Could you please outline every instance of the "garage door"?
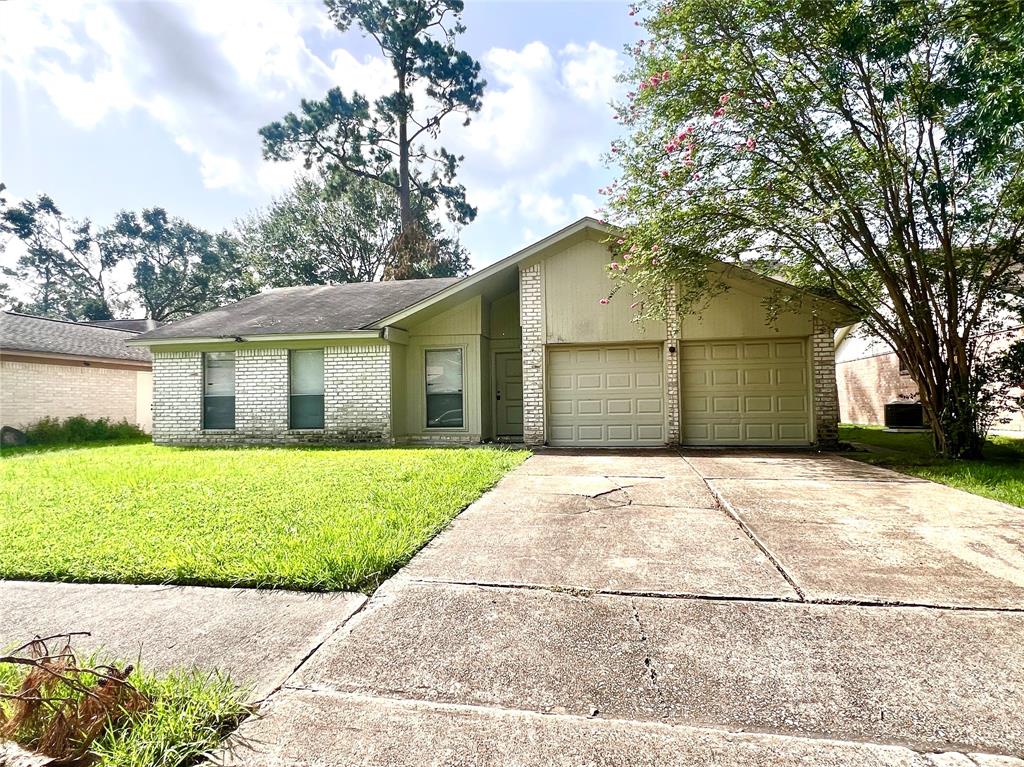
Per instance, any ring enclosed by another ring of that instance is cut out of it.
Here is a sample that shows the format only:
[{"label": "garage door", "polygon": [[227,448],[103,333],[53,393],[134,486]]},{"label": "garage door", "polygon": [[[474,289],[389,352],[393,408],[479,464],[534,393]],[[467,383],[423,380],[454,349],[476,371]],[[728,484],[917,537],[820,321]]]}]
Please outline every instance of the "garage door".
[{"label": "garage door", "polygon": [[811,418],[808,353],[807,342],[802,339],[753,339],[740,341],[686,342],[680,346],[680,382],[682,442],[691,445],[805,445],[811,441]]},{"label": "garage door", "polygon": [[661,346],[609,346],[605,347],[549,347],[547,392],[548,443],[557,446],[653,446],[665,444],[666,438],[664,395],[664,372]]}]

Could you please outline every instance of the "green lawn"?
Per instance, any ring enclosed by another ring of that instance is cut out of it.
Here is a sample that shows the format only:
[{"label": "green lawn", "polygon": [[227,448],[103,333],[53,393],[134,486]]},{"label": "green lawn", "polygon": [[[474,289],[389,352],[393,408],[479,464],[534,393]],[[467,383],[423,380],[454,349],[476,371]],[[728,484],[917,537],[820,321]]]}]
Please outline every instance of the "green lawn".
[{"label": "green lawn", "polygon": [[923,433],[889,433],[878,427],[840,425],[841,440],[882,448],[878,452],[850,453],[849,457],[956,487],[978,495],[1024,507],[1024,440],[1002,437],[991,437],[986,445],[984,459],[980,461],[953,461],[937,457],[932,449],[930,435]]},{"label": "green lawn", "polygon": [[54,450],[6,451],[0,463],[0,578],[279,587],[309,590],[372,589],[402,565],[456,514],[529,454],[504,449],[354,448],[278,448],[188,449],[136,444]]}]

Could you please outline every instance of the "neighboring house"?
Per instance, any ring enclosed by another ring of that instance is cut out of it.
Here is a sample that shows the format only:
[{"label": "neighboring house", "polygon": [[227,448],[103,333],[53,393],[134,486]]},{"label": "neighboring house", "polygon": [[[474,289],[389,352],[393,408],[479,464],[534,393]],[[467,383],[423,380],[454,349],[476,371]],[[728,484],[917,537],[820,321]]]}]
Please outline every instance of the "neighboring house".
[{"label": "neighboring house", "polygon": [[[845,423],[872,425],[884,425],[884,405],[894,402],[917,402],[918,388],[900,362],[895,352],[881,339],[867,334],[859,324],[838,329],[835,339],[836,372],[837,378],[841,421]],[[1020,413],[1001,413],[992,427],[991,433],[1013,436],[1024,436],[1024,416]],[[1017,327],[992,338],[994,349],[1014,339],[1024,338],[1024,327]]]},{"label": "neighboring house", "polygon": [[468,277],[278,289],[147,332],[130,343],[151,348],[154,365],[154,441],[169,444],[340,441],[471,443],[493,440],[558,446],[803,445],[836,441],[838,413],[833,356],[833,329],[852,320],[848,307],[806,295],[804,313],[785,313],[770,328],[763,301],[771,292],[796,289],[723,265],[731,290],[713,299],[701,313],[668,322],[635,323],[627,294],[601,305],[612,286],[606,270],[610,228],[592,219],[584,219]]},{"label": "neighboring house", "polygon": [[22,429],[46,417],[63,418],[80,415],[93,419],[108,418],[115,422],[126,420],[148,431],[152,429],[151,410],[152,375],[150,355],[146,349],[126,346],[126,341],[135,338],[139,333],[89,324],[64,321],[9,312],[0,312],[0,424]]}]

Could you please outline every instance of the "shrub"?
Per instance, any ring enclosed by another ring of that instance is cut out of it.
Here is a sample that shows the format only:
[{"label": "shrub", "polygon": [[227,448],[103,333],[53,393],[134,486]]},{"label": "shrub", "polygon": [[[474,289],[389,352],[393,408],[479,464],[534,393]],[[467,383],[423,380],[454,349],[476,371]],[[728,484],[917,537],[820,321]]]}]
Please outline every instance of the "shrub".
[{"label": "shrub", "polygon": [[25,429],[27,444],[38,445],[73,444],[83,442],[106,441],[134,441],[146,439],[147,435],[139,427],[124,420],[114,423],[109,418],[93,419],[80,415],[62,420],[51,417],[46,417]]}]

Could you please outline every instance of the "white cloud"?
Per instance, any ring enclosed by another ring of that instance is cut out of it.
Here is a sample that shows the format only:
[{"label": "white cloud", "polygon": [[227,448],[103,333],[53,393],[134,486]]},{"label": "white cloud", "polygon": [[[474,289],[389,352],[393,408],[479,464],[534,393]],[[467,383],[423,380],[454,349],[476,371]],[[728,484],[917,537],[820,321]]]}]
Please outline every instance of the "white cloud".
[{"label": "white cloud", "polygon": [[[388,63],[378,56],[357,57],[343,47],[313,51],[311,42],[334,39],[333,28],[319,3],[282,3],[275,0],[228,0],[167,3],[78,3],[55,0],[45,3],[0,3],[0,66],[18,86],[22,103],[29,85],[41,88],[67,122],[86,130],[99,130],[110,116],[136,112],[158,123],[192,161],[207,188],[236,190],[261,201],[289,186],[302,164],[263,161],[257,128],[297,108],[301,98],[320,98],[333,85],[374,98],[390,90],[393,80]],[[538,40],[515,50],[496,46],[478,54],[487,83],[482,109],[464,129],[455,116],[446,121],[441,143],[466,159],[458,175],[482,219],[504,222],[515,231],[552,229],[598,207],[586,195],[594,190],[573,188],[573,179],[600,172],[600,157],[617,131],[608,103],[620,92],[614,77],[625,63],[619,53],[594,41],[550,46]]]}]

